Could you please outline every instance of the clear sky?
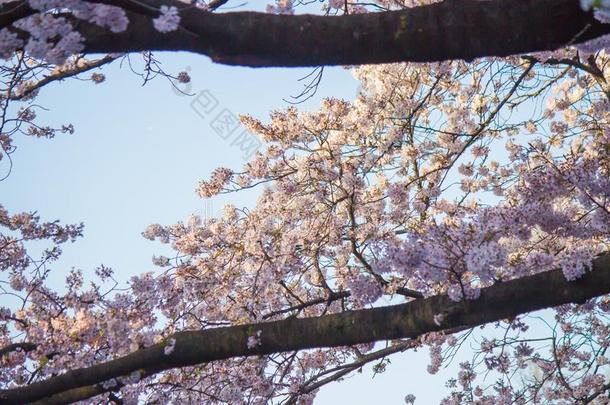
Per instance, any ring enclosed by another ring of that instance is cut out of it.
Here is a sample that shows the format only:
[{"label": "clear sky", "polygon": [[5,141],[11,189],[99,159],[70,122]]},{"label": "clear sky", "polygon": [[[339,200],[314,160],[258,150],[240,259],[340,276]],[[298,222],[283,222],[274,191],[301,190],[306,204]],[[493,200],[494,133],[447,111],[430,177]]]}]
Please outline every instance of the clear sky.
[{"label": "clear sky", "polygon": [[[85,222],[85,236],[74,244],[66,246],[61,261],[54,266],[54,282],[59,288],[71,267],[78,267],[90,273],[102,263],[114,269],[119,278],[124,281],[141,272],[153,270],[151,255],[165,252],[165,246],[144,239],[139,234],[151,223],[172,224],[187,217],[191,213],[216,212],[227,202],[240,206],[253,204],[256,193],[241,193],[207,204],[194,193],[198,180],[206,178],[218,166],[240,168],[244,163],[241,151],[228,140],[221,139],[210,127],[211,118],[201,116],[191,107],[194,97],[178,96],[165,78],[157,78],[142,88],[142,81],[125,66],[116,63],[103,69],[108,81],[98,85],[71,80],[44,87],[37,101],[50,110],[40,114],[41,122],[55,125],[73,123],[77,132],[73,135],[62,135],[51,141],[19,137],[12,175],[0,184],[2,202],[10,212],[36,210],[46,220],[60,219],[64,223]],[[193,79],[191,91],[196,94],[207,89],[219,102],[217,109],[224,108],[235,114],[248,113],[266,119],[270,110],[287,107],[283,99],[300,92],[302,84],[297,81],[311,69],[249,69],[214,65],[204,57],[187,54],[166,54],[159,56],[166,70],[174,74],[188,68]],[[392,356],[388,371],[372,379],[370,367],[343,382],[330,384],[322,389],[315,403],[321,405],[342,403],[363,404],[402,404],[405,395],[411,393],[417,396],[417,404],[436,404],[446,390],[442,387],[450,375],[446,371],[432,377],[425,370],[428,363],[427,349]],[[327,68],[316,96],[298,108],[314,109],[322,97],[333,96],[352,100],[358,85],[349,72],[341,68]]]}]

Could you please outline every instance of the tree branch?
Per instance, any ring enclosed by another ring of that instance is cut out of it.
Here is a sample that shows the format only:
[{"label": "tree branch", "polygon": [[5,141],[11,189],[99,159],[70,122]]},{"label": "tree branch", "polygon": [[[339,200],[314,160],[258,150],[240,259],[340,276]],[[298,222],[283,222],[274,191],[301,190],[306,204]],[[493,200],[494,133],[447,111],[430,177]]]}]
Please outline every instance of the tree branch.
[{"label": "tree branch", "polygon": [[[140,8],[131,1],[128,12],[130,23],[126,31],[116,34],[84,22],[78,22],[77,28],[86,38],[85,53],[121,53],[145,51],[188,51],[206,55],[219,63],[257,67],[270,66],[306,66],[387,63],[403,61],[426,62],[454,59],[470,59],[487,56],[502,56],[555,49],[593,39],[610,32],[610,25],[597,22],[591,12],[584,12],[580,7],[579,0],[452,0],[400,11],[376,12],[343,16],[279,15],[251,12],[214,13],[187,5],[181,7],[181,22],[178,30],[165,34],[156,31],[151,24],[151,10],[162,4],[174,4],[174,1],[146,0]],[[27,15],[28,6],[21,2],[11,2],[0,7],[0,29]],[[123,0],[94,0],[108,4],[119,5],[127,3]]]},{"label": "tree branch", "polygon": [[31,343],[27,342],[23,342],[21,343],[16,343],[10,344],[1,348],[0,349],[0,359],[5,355],[10,354],[10,353],[18,350],[22,350],[26,352],[32,351],[36,349],[38,345]]},{"label": "tree branch", "polygon": [[[471,327],[513,317],[525,313],[569,303],[583,303],[587,300],[610,292],[610,253],[595,259],[591,271],[576,281],[568,282],[560,270],[555,270],[496,284],[481,290],[480,297],[476,300],[455,303],[446,294],[399,305],[347,312],[312,318],[292,319],[257,324],[208,329],[200,331],[184,331],[173,334],[167,339],[175,339],[174,351],[167,355],[163,353],[167,343],[160,343],[120,358],[86,368],[76,369],[27,386],[0,391],[0,403],[24,403],[44,399],[52,400],[70,394],[73,398],[84,399],[108,390],[101,386],[102,382],[139,372],[141,379],[172,368],[191,366],[234,357],[259,355],[314,348],[352,345],[390,339],[415,338],[426,333],[462,327]],[[259,329],[261,344],[251,349],[246,344],[248,336]],[[434,316],[439,313],[444,315],[442,324],[435,323]]]},{"label": "tree branch", "polygon": [[31,94],[33,92],[41,88],[50,83],[72,77],[112,62],[118,58],[114,55],[107,55],[107,56],[94,60],[78,60],[76,66],[67,67],[63,70],[54,71],[35,82],[26,86],[16,94],[12,92],[8,98],[11,100],[20,100]]}]

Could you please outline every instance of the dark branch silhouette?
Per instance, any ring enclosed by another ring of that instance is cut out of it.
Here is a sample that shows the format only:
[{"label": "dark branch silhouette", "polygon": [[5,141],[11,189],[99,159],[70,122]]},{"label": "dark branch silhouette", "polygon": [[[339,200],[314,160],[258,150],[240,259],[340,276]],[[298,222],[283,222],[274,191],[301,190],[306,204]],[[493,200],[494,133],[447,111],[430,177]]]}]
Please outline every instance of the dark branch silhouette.
[{"label": "dark branch silhouette", "polygon": [[[265,323],[216,328],[197,331],[184,331],[173,334],[164,342],[132,353],[120,358],[85,368],[72,370],[47,380],[0,392],[0,403],[23,403],[41,400],[45,403],[62,403],[83,400],[116,388],[103,386],[102,382],[137,372],[144,378],[168,369],[190,366],[235,357],[261,355],[290,351],[324,347],[333,347],[403,338],[414,338],[430,332],[451,330],[485,324],[537,310],[569,303],[583,303],[587,300],[610,292],[610,253],[595,260],[590,272],[576,281],[568,282],[560,270],[555,270],[496,284],[483,289],[478,300],[455,302],[445,295],[415,300],[406,304],[340,313],[311,318],[289,319]],[[261,345],[251,348],[247,347],[248,336],[260,330]],[[173,351],[166,355],[164,350],[170,339],[176,339]],[[443,321],[437,325],[434,317],[442,314]]]},{"label": "dark branch silhouette", "polygon": [[[94,0],[122,7],[128,12],[130,23],[126,31],[117,34],[81,21],[75,21],[75,26],[86,37],[86,53],[122,53],[145,51],[187,51],[206,55],[219,63],[257,67],[274,66],[307,66],[385,63],[405,61],[426,62],[459,59],[469,60],[486,56],[501,56],[551,50],[593,39],[610,32],[610,25],[597,22],[591,12],[582,11],[578,0],[452,0],[400,11],[376,12],[343,16],[279,15],[251,12],[214,13],[172,0],[146,0],[140,3],[124,0]],[[163,35],[154,29],[151,19],[157,15],[156,9],[162,4],[173,5],[180,9],[181,23],[178,30]],[[4,3],[0,8],[0,28],[9,27],[12,23],[33,13],[25,1]]]}]

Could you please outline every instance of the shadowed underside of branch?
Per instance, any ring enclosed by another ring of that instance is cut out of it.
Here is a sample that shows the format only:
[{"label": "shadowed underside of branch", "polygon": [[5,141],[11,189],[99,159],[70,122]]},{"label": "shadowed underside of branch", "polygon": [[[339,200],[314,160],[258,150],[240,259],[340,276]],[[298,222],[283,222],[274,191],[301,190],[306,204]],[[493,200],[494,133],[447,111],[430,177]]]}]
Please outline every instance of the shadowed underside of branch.
[{"label": "shadowed underside of branch", "polygon": [[[126,31],[117,34],[83,22],[77,22],[77,28],[86,38],[85,53],[119,53],[149,50],[170,51],[188,51],[206,55],[219,63],[257,67],[272,66],[305,66],[385,63],[405,61],[426,62],[453,59],[470,59],[487,56],[503,56],[556,49],[571,44],[579,43],[610,33],[610,25],[604,25],[595,20],[592,13],[583,11],[578,0],[452,0],[400,11],[359,14],[345,16],[279,15],[252,12],[212,13],[170,0],[149,0],[139,3],[122,0],[93,0],[92,2],[123,6],[128,12],[130,23]],[[180,9],[181,22],[178,30],[163,35],[154,29],[150,19],[158,14],[154,10],[162,4],[174,5]],[[17,19],[34,12],[20,2],[5,3],[0,9],[0,27],[7,27]]]},{"label": "shadowed underside of branch", "polygon": [[[167,339],[175,339],[174,350],[168,355],[164,354],[166,343],[161,343],[132,353],[124,357],[89,367],[70,371],[58,376],[22,387],[0,392],[0,403],[23,403],[41,400],[45,403],[63,403],[86,399],[107,391],[101,383],[105,381],[138,372],[141,377],[147,377],[168,369],[190,366],[234,357],[260,355],[322,347],[335,347],[402,338],[415,338],[426,333],[480,325],[512,317],[533,311],[569,303],[582,303],[591,298],[610,293],[610,253],[595,260],[592,270],[576,281],[567,282],[560,269],[501,283],[482,289],[479,299],[457,303],[444,294],[399,305],[347,312],[313,318],[289,319],[266,323],[193,331],[178,332]],[[251,349],[247,348],[247,339],[254,331],[260,331],[261,344]],[[439,325],[433,321],[436,314],[443,314],[443,322]]]}]

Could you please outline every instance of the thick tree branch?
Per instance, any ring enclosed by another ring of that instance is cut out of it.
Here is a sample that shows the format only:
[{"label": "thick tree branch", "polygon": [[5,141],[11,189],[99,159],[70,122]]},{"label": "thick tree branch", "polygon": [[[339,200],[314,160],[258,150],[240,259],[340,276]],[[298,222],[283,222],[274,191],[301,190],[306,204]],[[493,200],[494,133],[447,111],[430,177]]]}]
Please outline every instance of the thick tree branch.
[{"label": "thick tree branch", "polygon": [[[195,365],[234,357],[260,355],[313,348],[351,345],[389,339],[414,338],[426,333],[462,327],[470,327],[513,317],[524,313],[569,303],[582,303],[591,298],[610,293],[610,253],[595,260],[592,271],[576,281],[567,282],[560,269],[501,283],[482,289],[478,300],[455,303],[445,294],[400,305],[348,312],[312,318],[290,319],[266,323],[209,329],[201,331],[183,331],[172,335],[167,339],[175,339],[174,349],[168,356],[164,352],[168,343],[160,343],[111,361],[85,368],[73,370],[37,383],[0,392],[0,403],[24,403],[44,399],[51,400],[68,397],[82,399],[107,391],[99,383],[139,372],[141,377],[147,377],[168,369]],[[261,345],[250,349],[245,345],[250,334],[261,330]],[[445,320],[439,325],[434,322],[435,314],[442,314]]]},{"label": "thick tree branch", "polygon": [[0,349],[0,359],[5,355],[7,355],[15,351],[22,350],[26,352],[32,351],[36,349],[37,345],[27,342],[23,342],[21,343],[16,343],[10,344],[1,348]]},{"label": "thick tree branch", "polygon": [[[580,8],[579,0],[453,0],[399,11],[349,15],[345,16],[277,15],[251,12],[213,13],[190,6],[181,6],[181,29],[163,35],[154,29],[151,22],[151,16],[160,4],[175,4],[171,1],[151,0],[136,3],[123,0],[93,0],[107,4],[128,5],[130,21],[127,31],[116,34],[86,23],[79,23],[78,28],[87,38],[85,51],[91,53],[123,53],[148,50],[159,51],[188,51],[210,56],[214,61],[226,64],[258,67],[267,66],[306,66],[386,63],[403,61],[426,62],[453,59],[470,59],[486,56],[500,56],[556,49],[568,45],[582,42],[610,33],[610,26],[599,23],[590,12],[585,12]],[[27,15],[27,5],[12,2],[0,8],[0,28],[9,26],[12,22]]]}]

